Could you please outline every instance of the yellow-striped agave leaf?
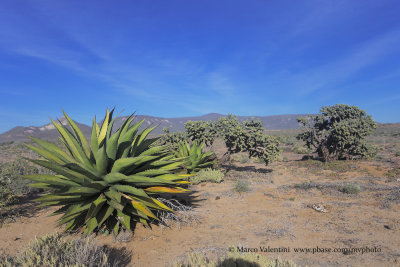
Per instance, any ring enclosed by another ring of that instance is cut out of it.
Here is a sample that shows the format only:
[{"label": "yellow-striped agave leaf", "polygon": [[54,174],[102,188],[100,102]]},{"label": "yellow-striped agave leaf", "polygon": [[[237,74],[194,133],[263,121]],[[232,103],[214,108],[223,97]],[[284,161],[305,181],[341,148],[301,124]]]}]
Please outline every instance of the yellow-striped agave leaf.
[{"label": "yellow-striped agave leaf", "polygon": [[[31,186],[48,190],[37,201],[44,206],[58,206],[58,210],[52,214],[59,215],[58,224],[65,225],[65,231],[82,231],[86,234],[101,230],[107,229],[116,235],[121,229],[132,230],[135,223],[141,223],[146,226],[157,221],[156,210],[173,211],[157,199],[157,194],[174,193],[185,193],[189,191],[181,187],[187,184],[187,175],[181,175],[184,171],[183,167],[186,156],[180,157],[171,156],[167,148],[163,146],[152,146],[157,139],[149,137],[155,127],[140,130],[143,121],[136,122],[133,114],[127,117],[121,124],[117,117],[113,117],[114,110],[107,110],[101,126],[93,119],[90,136],[85,136],[83,132],[73,120],[64,112],[67,125],[63,125],[59,122],[52,121],[58,132],[63,148],[50,142],[31,137],[36,145],[26,145],[39,155],[41,159],[28,159],[34,163],[50,170],[55,174],[45,174],[27,175],[21,177],[33,181]],[[119,129],[113,129],[113,125],[119,123]]]}]

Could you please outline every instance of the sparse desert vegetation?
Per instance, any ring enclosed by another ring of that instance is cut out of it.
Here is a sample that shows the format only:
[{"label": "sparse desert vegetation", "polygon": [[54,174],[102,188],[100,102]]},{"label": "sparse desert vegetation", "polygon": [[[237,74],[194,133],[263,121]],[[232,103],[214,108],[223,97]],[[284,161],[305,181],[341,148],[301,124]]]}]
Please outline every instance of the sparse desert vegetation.
[{"label": "sparse desert vegetation", "polygon": [[59,233],[53,233],[33,240],[16,255],[12,256],[0,255],[0,266],[5,267],[15,267],[19,266],[23,267],[34,266],[72,266],[109,267],[126,266],[130,259],[130,254],[123,251],[119,251],[108,248],[105,246],[99,246],[91,237],[71,239],[65,238]]},{"label": "sparse desert vegetation", "polygon": [[[400,262],[399,246],[400,160],[394,148],[399,142],[400,125],[378,125],[376,132],[365,139],[366,144],[377,146],[379,158],[348,158],[324,160],[324,156],[304,146],[301,140],[296,139],[302,130],[264,131],[258,121],[237,122],[233,116],[215,123],[188,123],[187,132],[171,133],[166,130],[159,140],[147,132],[137,131],[128,123],[113,132],[107,130],[111,121],[111,114],[107,113],[103,125],[93,125],[92,135],[85,137],[71,124],[69,129],[60,128],[67,146],[57,143],[49,143],[34,139],[37,145],[30,143],[25,147],[18,143],[1,144],[0,232],[1,266],[56,266],[60,261],[70,265],[89,266],[340,266],[352,265],[392,266]],[[343,249],[327,254],[295,252],[294,248],[313,248],[318,247]],[[379,247],[380,253],[349,252],[345,249]],[[122,133],[130,133],[126,140],[137,140],[135,148],[123,145]],[[68,159],[78,165],[56,164],[58,160]],[[51,207],[40,207],[32,200],[40,197],[41,202]],[[35,189],[21,175],[36,182]],[[115,150],[102,146],[106,143],[115,144]],[[277,248],[290,248],[289,252],[279,252]],[[261,247],[276,248],[263,253]],[[237,134],[226,133],[235,126]],[[65,235],[51,233],[72,230]],[[86,238],[81,232],[95,234]],[[35,156],[29,149],[35,150],[41,157]],[[101,155],[107,155],[106,161],[102,161]],[[84,139],[96,141],[85,144]],[[66,222],[67,228],[58,226]],[[264,145],[269,149],[260,150]]]},{"label": "sparse desert vegetation", "polygon": [[249,182],[247,181],[239,180],[235,182],[233,189],[233,191],[240,193],[249,191],[250,190],[249,186]]},{"label": "sparse desert vegetation", "polygon": [[0,0],[0,267],[131,267],[385,267],[400,266],[400,0],[228,1],[193,1],[171,0],[140,1]]}]

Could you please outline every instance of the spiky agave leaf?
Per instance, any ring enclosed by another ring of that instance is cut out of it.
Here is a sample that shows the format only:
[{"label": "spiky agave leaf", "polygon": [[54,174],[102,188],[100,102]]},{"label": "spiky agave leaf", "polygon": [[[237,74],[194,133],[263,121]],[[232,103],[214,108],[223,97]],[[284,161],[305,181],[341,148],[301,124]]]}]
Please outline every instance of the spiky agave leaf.
[{"label": "spiky agave leaf", "polygon": [[186,141],[182,142],[178,144],[178,148],[174,152],[175,157],[178,158],[184,159],[184,165],[188,173],[194,173],[199,171],[204,168],[210,167],[215,163],[213,158],[215,157],[213,152],[203,152],[204,144],[196,140],[191,145]]},{"label": "spiky agave leaf", "polygon": [[53,171],[56,175],[46,175],[42,174],[21,176],[36,182],[30,185],[38,188],[51,189],[51,191],[37,199],[44,206],[61,206],[54,214],[63,214],[57,222],[61,225],[66,224],[66,230],[82,230],[87,234],[105,227],[116,235],[122,227],[130,230],[133,224],[140,222],[147,225],[150,220],[158,220],[154,210],[172,210],[156,199],[155,195],[161,193],[183,193],[189,191],[180,187],[187,182],[185,174],[179,174],[182,170],[182,161],[171,156],[167,148],[163,146],[149,146],[157,140],[147,138],[149,134],[155,127],[138,131],[144,120],[132,124],[134,117],[132,113],[114,134],[112,129],[115,119],[113,115],[114,109],[109,112],[108,108],[101,127],[96,123],[96,119],[93,120],[90,143],[88,142],[80,129],[68,115],[64,112],[69,128],[60,123],[52,122],[60,134],[60,139],[66,148],[66,152],[52,143],[32,137],[31,138],[38,146],[26,145],[44,159],[28,159],[34,163]]}]

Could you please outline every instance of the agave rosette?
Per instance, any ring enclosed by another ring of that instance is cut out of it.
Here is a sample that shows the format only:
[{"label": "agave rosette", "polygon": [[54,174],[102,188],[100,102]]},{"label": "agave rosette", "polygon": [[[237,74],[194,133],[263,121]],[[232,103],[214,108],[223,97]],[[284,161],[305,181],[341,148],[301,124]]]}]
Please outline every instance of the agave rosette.
[{"label": "agave rosette", "polygon": [[64,112],[69,128],[52,120],[53,124],[60,134],[60,139],[65,147],[65,151],[52,143],[31,137],[38,146],[26,145],[44,159],[34,159],[30,161],[53,171],[54,175],[42,174],[22,176],[33,181],[32,187],[50,189],[50,193],[45,194],[37,199],[44,206],[62,206],[52,214],[62,214],[58,221],[59,225],[67,224],[65,230],[70,231],[83,230],[86,235],[96,230],[106,229],[117,235],[122,228],[131,230],[135,223],[140,222],[147,226],[150,220],[159,220],[154,212],[158,210],[173,211],[156,199],[156,195],[162,193],[184,193],[190,191],[180,187],[184,184],[188,183],[185,179],[187,175],[178,173],[182,170],[182,160],[171,155],[165,146],[151,146],[157,138],[148,138],[149,133],[156,127],[148,128],[138,131],[144,120],[133,124],[134,118],[133,114],[127,118],[121,126],[113,133],[113,110],[107,111],[101,127],[93,119],[90,144],[74,121]]},{"label": "agave rosette", "polygon": [[201,143],[196,139],[191,146],[187,141],[179,143],[177,149],[174,153],[175,157],[184,159],[184,165],[188,173],[194,173],[199,171],[202,169],[210,167],[215,163],[213,159],[215,153],[211,152],[203,152],[204,144],[205,143]]}]

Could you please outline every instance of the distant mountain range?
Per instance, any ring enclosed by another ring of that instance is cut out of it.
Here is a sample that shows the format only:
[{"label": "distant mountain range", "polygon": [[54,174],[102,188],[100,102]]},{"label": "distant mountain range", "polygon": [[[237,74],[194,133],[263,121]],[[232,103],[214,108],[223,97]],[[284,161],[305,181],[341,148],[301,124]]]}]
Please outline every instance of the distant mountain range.
[{"label": "distant mountain range", "polygon": [[[153,132],[155,134],[161,134],[163,127],[168,127],[171,132],[182,131],[184,130],[184,123],[190,120],[195,121],[201,120],[208,121],[214,121],[221,117],[227,116],[215,113],[212,113],[201,116],[193,117],[169,118],[165,118],[142,115],[136,115],[135,122],[144,119],[143,127],[159,125]],[[12,129],[0,135],[0,142],[8,142],[12,141],[16,142],[29,140],[28,136],[32,136],[38,138],[48,140],[56,140],[58,137],[58,133],[54,126],[51,123],[43,126],[31,126],[27,127],[19,126]],[[300,127],[296,119],[300,116],[304,116],[307,114],[291,114],[287,115],[263,116],[238,116],[239,121],[242,121],[253,118],[258,119],[262,122],[265,129],[270,130],[296,129]],[[86,136],[90,136],[91,129],[90,126],[76,122],[82,131]],[[115,120],[114,129],[118,128],[126,120],[127,116],[119,117]],[[59,120],[66,126],[66,120],[64,117]]]}]

